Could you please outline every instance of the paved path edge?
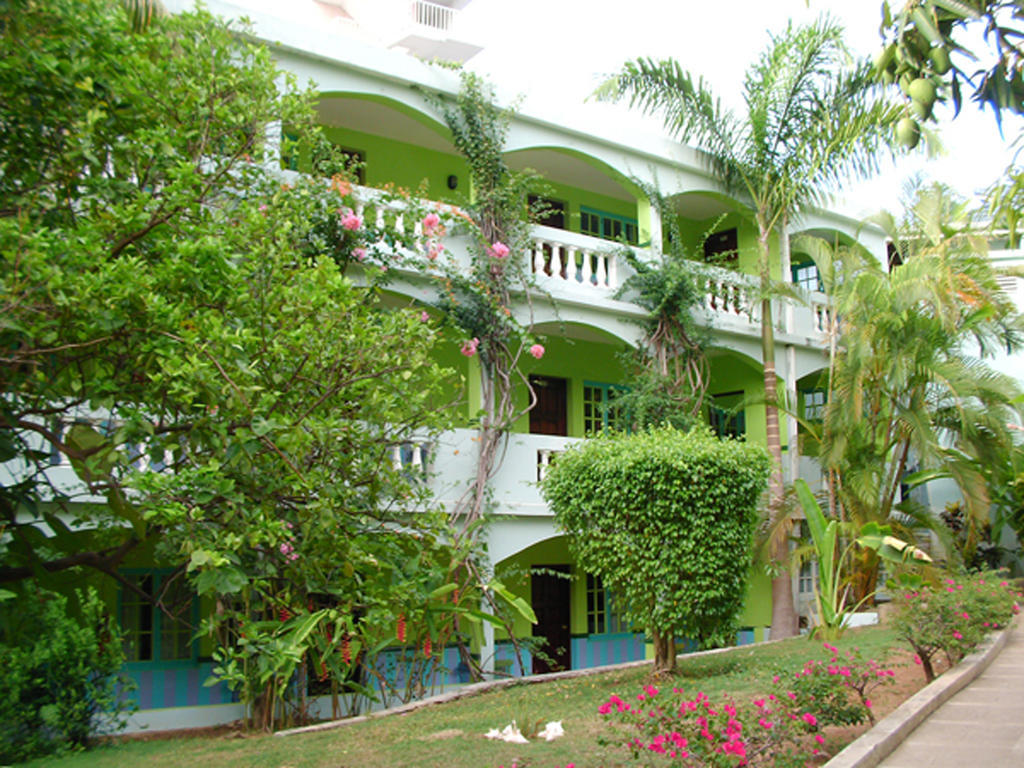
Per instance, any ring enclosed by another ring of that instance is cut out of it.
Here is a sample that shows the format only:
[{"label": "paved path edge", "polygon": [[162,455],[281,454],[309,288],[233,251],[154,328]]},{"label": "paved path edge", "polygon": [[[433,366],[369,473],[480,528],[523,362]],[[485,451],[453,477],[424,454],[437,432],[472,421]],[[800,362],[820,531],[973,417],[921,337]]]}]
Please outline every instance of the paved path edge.
[{"label": "paved path edge", "polygon": [[[380,710],[363,715],[324,722],[275,732],[274,736],[287,736],[331,730],[349,725],[392,715],[401,715],[426,707],[444,703],[514,685],[528,685],[556,680],[587,676],[653,664],[653,660],[646,659],[603,666],[473,683],[454,690],[428,697],[399,706]],[[747,649],[782,642],[790,638],[770,640],[739,646],[734,646],[678,655],[679,660],[722,654],[742,648]]]},{"label": "paved path edge", "polygon": [[975,651],[962,659],[960,663],[926,686],[827,762],[823,768],[874,768],[903,742],[923,720],[954,695],[979,676],[999,654],[1007,643],[1012,630],[1011,626],[992,636]]}]

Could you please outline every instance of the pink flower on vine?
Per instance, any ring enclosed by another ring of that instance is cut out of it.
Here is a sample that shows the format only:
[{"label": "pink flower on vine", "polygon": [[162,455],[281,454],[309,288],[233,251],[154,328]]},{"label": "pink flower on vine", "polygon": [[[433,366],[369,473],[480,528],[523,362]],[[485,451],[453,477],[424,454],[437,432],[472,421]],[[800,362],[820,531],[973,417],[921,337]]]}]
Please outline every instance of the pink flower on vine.
[{"label": "pink flower on vine", "polygon": [[435,229],[440,225],[440,217],[435,213],[431,212],[425,216],[422,222],[423,229],[426,234],[432,234]]},{"label": "pink flower on vine", "polygon": [[808,712],[803,715],[802,718],[807,724],[813,727],[817,725],[817,719],[813,714]]},{"label": "pink flower on vine", "polygon": [[419,316],[420,321],[424,323],[428,322],[431,319],[429,314],[426,310],[422,310]]},{"label": "pink flower on vine", "polygon": [[360,262],[364,261],[367,255],[367,252],[365,248],[360,247],[353,249],[353,256]]},{"label": "pink flower on vine", "polygon": [[542,345],[538,344],[533,344],[529,349],[529,354],[533,356],[536,359],[541,359],[545,353],[545,349]]},{"label": "pink flower on vine", "polygon": [[476,354],[480,342],[478,338],[474,336],[471,340],[464,342],[460,350],[463,355],[467,357],[472,357]]},{"label": "pink flower on vine", "polygon": [[341,218],[341,223],[342,227],[348,230],[353,231],[359,230],[363,224],[362,218],[349,209],[345,209],[342,213]]},{"label": "pink flower on vine", "polygon": [[444,251],[444,246],[438,243],[431,243],[427,255],[428,259],[432,261],[436,260]]},{"label": "pink flower on vine", "polygon": [[501,260],[505,258],[509,255],[510,251],[509,247],[500,241],[496,241],[488,248],[488,252],[493,258]]}]

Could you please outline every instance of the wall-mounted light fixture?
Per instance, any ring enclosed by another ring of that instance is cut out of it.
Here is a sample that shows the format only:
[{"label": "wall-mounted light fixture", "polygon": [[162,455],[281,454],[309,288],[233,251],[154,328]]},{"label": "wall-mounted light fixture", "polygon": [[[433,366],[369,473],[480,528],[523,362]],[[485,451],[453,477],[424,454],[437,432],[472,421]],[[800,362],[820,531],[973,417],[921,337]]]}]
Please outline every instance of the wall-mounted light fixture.
[{"label": "wall-mounted light fixture", "polygon": [[450,174],[447,178],[447,187],[451,190],[455,190],[458,185],[458,177],[454,174]]}]

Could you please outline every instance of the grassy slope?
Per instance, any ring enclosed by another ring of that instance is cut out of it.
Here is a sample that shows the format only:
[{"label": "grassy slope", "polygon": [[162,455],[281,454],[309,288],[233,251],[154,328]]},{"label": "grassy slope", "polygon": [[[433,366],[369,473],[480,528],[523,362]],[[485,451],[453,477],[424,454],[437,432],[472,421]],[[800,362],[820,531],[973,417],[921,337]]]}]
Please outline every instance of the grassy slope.
[{"label": "grassy slope", "polygon": [[[67,768],[138,766],[157,768],[185,766],[232,766],[278,768],[392,766],[454,767],[509,766],[518,758],[520,766],[561,766],[632,765],[626,752],[597,745],[597,736],[605,730],[596,708],[613,692],[626,698],[635,695],[649,672],[649,667],[548,683],[516,686],[395,717],[389,717],[315,734],[288,737],[196,738],[124,742],[60,760],[37,761],[28,765]],[[660,684],[681,687],[691,696],[701,689],[714,699],[727,692],[737,699],[753,698],[764,690],[764,684],[778,667],[796,670],[809,658],[825,659],[819,645],[800,638],[763,646],[738,648],[726,654],[683,661],[678,679]],[[516,745],[486,741],[481,735],[492,727],[501,728],[513,718],[527,718],[563,721],[566,736],[551,743]],[[874,628],[848,632],[839,647],[859,645],[868,658],[884,659],[896,641],[890,631]]]}]

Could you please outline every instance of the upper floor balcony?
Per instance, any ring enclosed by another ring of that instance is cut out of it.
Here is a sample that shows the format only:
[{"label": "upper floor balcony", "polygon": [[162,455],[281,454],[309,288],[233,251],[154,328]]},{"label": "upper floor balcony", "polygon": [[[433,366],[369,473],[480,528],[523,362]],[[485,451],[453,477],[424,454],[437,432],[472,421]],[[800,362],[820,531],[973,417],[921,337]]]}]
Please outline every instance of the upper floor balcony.
[{"label": "upper floor balcony", "polygon": [[440,59],[446,61],[465,62],[484,48],[476,39],[475,33],[463,22],[462,9],[472,0],[319,0],[322,4],[339,7],[351,20],[355,26],[387,47],[402,49],[419,58],[426,60]]},{"label": "upper floor balcony", "polygon": [[[628,247],[643,261],[658,258],[650,247],[628,246],[591,235],[545,225],[533,225],[531,229],[530,250],[525,256],[538,287],[555,302],[637,319],[643,316],[643,310],[629,302],[628,294],[618,295],[633,272],[624,255]],[[756,277],[737,270],[694,262],[694,274],[701,290],[701,299],[695,311],[698,321],[715,331],[747,337],[760,337],[761,308]],[[788,335],[809,346],[819,346],[825,343],[828,325],[826,296],[815,291],[809,293],[807,304],[773,299],[773,315],[777,333]],[[390,228],[419,237],[423,235],[421,221],[410,221],[398,202],[385,202],[379,190],[358,186],[356,213],[379,230]],[[456,235],[448,238],[446,248],[463,267],[469,268],[468,239]]]}]

